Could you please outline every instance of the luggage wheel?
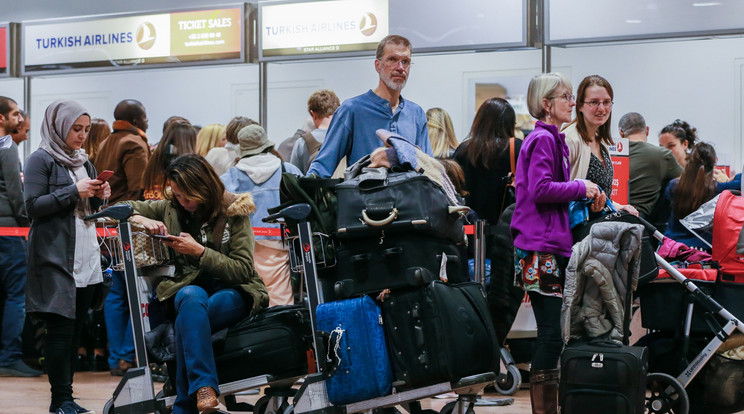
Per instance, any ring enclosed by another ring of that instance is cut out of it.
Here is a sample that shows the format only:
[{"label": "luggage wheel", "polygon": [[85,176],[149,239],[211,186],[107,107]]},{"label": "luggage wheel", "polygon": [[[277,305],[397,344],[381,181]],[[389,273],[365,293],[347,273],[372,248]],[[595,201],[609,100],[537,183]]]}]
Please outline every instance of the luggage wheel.
[{"label": "luggage wheel", "polygon": [[264,395],[255,403],[253,413],[256,414],[285,414],[285,412],[288,408],[292,408],[289,403],[287,396],[277,396]]},{"label": "luggage wheel", "polygon": [[498,375],[494,384],[496,391],[503,395],[512,395],[521,387],[522,377],[520,371],[515,365],[506,365],[506,373],[501,373]]},{"label": "luggage wheel", "polygon": [[660,373],[649,373],[647,377],[646,401],[645,405],[647,413],[664,413],[687,414],[689,410],[689,399],[686,391],[676,378],[666,374]]},{"label": "luggage wheel", "polygon": [[462,395],[456,400],[448,403],[444,405],[438,414],[475,414],[474,409],[474,403],[477,397],[478,396],[472,396]]}]

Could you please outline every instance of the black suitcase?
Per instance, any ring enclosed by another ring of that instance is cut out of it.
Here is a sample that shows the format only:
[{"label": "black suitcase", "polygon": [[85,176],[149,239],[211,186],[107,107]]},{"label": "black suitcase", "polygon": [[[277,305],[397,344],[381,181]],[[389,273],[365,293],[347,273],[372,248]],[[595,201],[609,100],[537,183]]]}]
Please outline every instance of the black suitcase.
[{"label": "black suitcase", "polygon": [[602,414],[617,413],[640,414],[644,412],[646,385],[646,377],[648,373],[648,348],[623,345],[611,342],[591,342],[585,344],[566,347],[561,356],[560,394],[562,413]]},{"label": "black suitcase", "polygon": [[445,271],[449,282],[456,283],[467,281],[467,264],[462,247],[444,239],[414,234],[397,234],[393,236],[343,239],[337,249],[337,262],[336,271],[328,275],[334,278],[335,291],[339,298],[344,298],[359,294],[379,292],[384,289],[394,289],[415,286],[421,286],[439,278],[441,265],[443,260],[442,255],[446,256]]},{"label": "black suitcase", "polygon": [[412,290],[392,293],[383,303],[383,319],[389,343],[395,381],[393,385],[400,389],[410,389],[447,381],[454,381],[467,376],[488,372],[499,373],[499,358],[498,343],[488,309],[485,292],[481,284],[469,282],[455,285],[434,281],[426,286]]},{"label": "black suitcase", "polygon": [[220,384],[266,374],[281,378],[304,375],[308,373],[308,352],[311,348],[312,339],[309,312],[303,305],[288,305],[268,308],[263,310],[255,316],[245,319],[229,329],[224,340],[214,344],[216,365]]},{"label": "black suitcase", "polygon": [[388,172],[384,169],[372,169],[380,174],[367,172],[337,185],[336,190],[338,200],[337,233],[338,238],[378,236],[383,233],[387,235],[397,232],[408,232],[415,231],[447,239],[456,243],[464,243],[464,218],[456,212],[451,213],[447,197],[441,187],[424,175],[416,171],[398,172]]}]

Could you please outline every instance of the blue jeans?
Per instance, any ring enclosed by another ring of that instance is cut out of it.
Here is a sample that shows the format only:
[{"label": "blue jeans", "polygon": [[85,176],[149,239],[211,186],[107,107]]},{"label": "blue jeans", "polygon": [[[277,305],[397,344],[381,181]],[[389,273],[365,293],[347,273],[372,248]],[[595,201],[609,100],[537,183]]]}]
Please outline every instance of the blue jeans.
[{"label": "blue jeans", "polygon": [[25,318],[26,257],[26,242],[23,237],[15,237],[1,236],[0,241],[0,305],[2,305],[2,324],[0,328],[0,366],[9,366],[22,358],[22,344],[21,339]]},{"label": "blue jeans", "polygon": [[203,287],[188,285],[179,290],[175,297],[176,320],[174,326],[176,345],[176,356],[177,372],[175,382],[177,397],[173,409],[173,414],[190,413],[197,413],[195,398],[190,397],[201,387],[210,386],[219,394],[216,366],[211,341],[211,334],[234,324],[247,316],[249,308],[240,293],[234,289],[219,289],[210,295]]},{"label": "blue jeans", "polygon": [[123,271],[114,271],[112,275],[113,279],[113,283],[105,300],[104,307],[104,312],[109,346],[109,357],[108,359],[109,367],[113,369],[119,367],[118,362],[122,360],[133,362],[135,361],[135,355],[129,308],[128,304],[126,287],[124,275]]}]

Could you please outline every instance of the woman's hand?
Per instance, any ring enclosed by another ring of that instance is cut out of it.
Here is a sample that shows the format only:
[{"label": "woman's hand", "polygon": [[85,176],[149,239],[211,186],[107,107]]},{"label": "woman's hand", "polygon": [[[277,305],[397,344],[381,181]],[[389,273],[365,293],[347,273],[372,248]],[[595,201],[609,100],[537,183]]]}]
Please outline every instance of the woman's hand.
[{"label": "woman's hand", "polygon": [[584,182],[586,190],[585,197],[588,199],[593,199],[598,196],[602,193],[598,185],[588,180],[580,180]]},{"label": "woman's hand", "polygon": [[639,215],[639,213],[636,208],[631,205],[629,205],[615,204],[616,210],[621,211],[625,211],[632,215],[636,216],[637,218]]},{"label": "woman's hand", "polygon": [[110,185],[108,182],[103,182],[100,186],[98,190],[94,193],[95,197],[97,197],[101,199],[107,199],[109,198],[111,194],[111,190]]},{"label": "woman's hand", "polygon": [[147,230],[149,234],[167,235],[167,228],[163,222],[156,220],[150,219],[140,215],[133,215],[129,220],[132,222],[142,225]]},{"label": "woman's hand", "polygon": [[166,239],[163,239],[163,243],[172,248],[176,253],[198,257],[202,255],[206,248],[200,244],[188,233],[182,232],[179,236],[171,235]]},{"label": "woman's hand", "polygon": [[103,181],[87,178],[77,181],[76,186],[79,194],[81,198],[89,198],[95,196],[96,192],[100,191],[102,182]]},{"label": "woman's hand", "polygon": [[605,192],[601,192],[598,196],[594,197],[594,198],[593,202],[589,205],[589,210],[594,213],[599,212],[605,207],[607,199]]},{"label": "woman's hand", "polygon": [[720,170],[721,169],[714,168],[713,171],[713,176],[714,178],[718,183],[722,183],[730,181],[730,178],[726,175],[724,171]]}]

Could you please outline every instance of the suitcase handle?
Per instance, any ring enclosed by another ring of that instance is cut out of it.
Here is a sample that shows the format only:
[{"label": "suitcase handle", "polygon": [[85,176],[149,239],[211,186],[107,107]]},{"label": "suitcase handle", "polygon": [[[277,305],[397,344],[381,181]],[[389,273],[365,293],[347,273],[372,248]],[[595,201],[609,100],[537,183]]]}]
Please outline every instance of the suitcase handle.
[{"label": "suitcase handle", "polygon": [[448,206],[448,214],[459,214],[462,218],[462,216],[466,216],[471,210],[470,207],[466,206]]},{"label": "suitcase handle", "polygon": [[381,220],[374,220],[370,218],[367,214],[366,209],[362,210],[362,214],[363,220],[368,225],[377,227],[386,225],[390,223],[396,219],[398,215],[398,210],[394,207],[390,212],[388,217]]}]

